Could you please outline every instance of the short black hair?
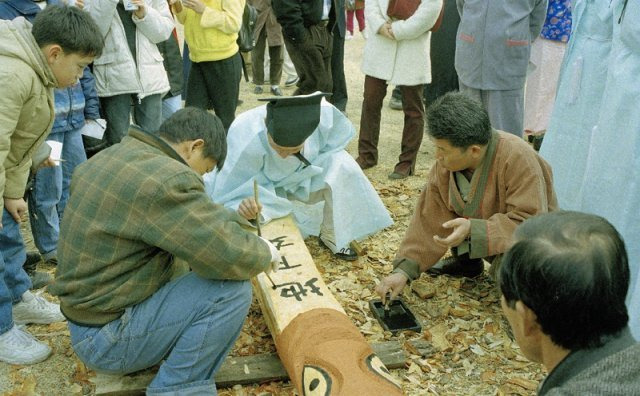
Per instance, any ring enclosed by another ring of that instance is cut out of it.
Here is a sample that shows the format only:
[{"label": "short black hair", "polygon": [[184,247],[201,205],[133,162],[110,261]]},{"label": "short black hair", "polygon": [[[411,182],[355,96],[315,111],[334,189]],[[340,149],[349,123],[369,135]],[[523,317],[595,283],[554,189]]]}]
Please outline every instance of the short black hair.
[{"label": "short black hair", "polygon": [[216,161],[218,170],[222,169],[227,153],[227,146],[225,130],[221,121],[216,115],[210,113],[205,110],[193,107],[187,107],[177,111],[162,123],[158,131],[158,135],[169,142],[175,144],[198,139],[203,139],[205,143],[203,153],[204,157],[212,159]]},{"label": "short black hair", "polygon": [[428,107],[426,113],[427,127],[427,133],[433,138],[446,140],[454,147],[465,149],[474,144],[482,145],[486,145],[491,138],[492,130],[488,114],[481,104],[465,95],[458,92],[449,92],[438,99]]},{"label": "short black hair", "polygon": [[88,13],[74,6],[56,5],[49,5],[42,11],[38,13],[33,23],[32,30],[32,34],[40,48],[53,44],[59,45],[66,54],[80,54],[84,56],[92,56],[99,57],[102,53],[104,45],[104,40],[100,31],[96,23]]},{"label": "short black hair", "polygon": [[566,349],[575,350],[597,347],[603,344],[604,337],[616,334],[627,325],[628,315],[625,303],[630,274],[624,242],[614,227],[603,218],[595,215],[569,211],[560,211],[538,216],[525,221],[515,232],[515,244],[504,254],[499,272],[499,286],[508,306],[513,307],[517,301],[521,301],[535,313],[543,332],[549,336],[554,343]]}]

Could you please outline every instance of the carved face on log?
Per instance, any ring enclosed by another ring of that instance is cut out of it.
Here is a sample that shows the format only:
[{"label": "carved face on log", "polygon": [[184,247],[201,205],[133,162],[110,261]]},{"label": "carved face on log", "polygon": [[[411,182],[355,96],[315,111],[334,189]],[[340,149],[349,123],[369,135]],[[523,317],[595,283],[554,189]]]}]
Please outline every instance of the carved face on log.
[{"label": "carved face on log", "polygon": [[297,316],[276,339],[276,343],[280,357],[298,391],[304,396],[347,395],[401,395],[402,391],[382,362],[375,354],[360,332],[344,314],[332,309],[315,309]]}]

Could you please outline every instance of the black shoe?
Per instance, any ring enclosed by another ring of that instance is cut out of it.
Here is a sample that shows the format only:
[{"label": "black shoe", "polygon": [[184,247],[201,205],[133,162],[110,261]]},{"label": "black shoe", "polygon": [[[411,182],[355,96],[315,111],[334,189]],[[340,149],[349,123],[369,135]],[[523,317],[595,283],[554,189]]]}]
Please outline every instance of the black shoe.
[{"label": "black shoe", "polygon": [[26,259],[24,264],[23,265],[23,269],[28,273],[35,272],[36,270],[37,265],[41,260],[41,255],[37,252],[27,252],[26,255]]},{"label": "black shoe", "polygon": [[356,252],[353,249],[349,248],[341,248],[339,252],[335,253],[335,256],[340,259],[348,261],[353,261],[357,260],[358,256]]},{"label": "black shoe", "polygon": [[53,279],[49,273],[45,272],[38,271],[34,271],[33,273],[28,274],[31,280],[32,284],[31,290],[39,289],[51,283]]},{"label": "black shoe", "polygon": [[479,258],[475,259],[468,259],[452,256],[438,261],[434,266],[427,270],[427,273],[433,276],[446,275],[454,277],[464,277],[473,278],[483,274],[484,266],[482,259]]},{"label": "black shoe", "polygon": [[255,86],[254,90],[254,94],[262,94],[264,90],[263,89],[261,86]]}]

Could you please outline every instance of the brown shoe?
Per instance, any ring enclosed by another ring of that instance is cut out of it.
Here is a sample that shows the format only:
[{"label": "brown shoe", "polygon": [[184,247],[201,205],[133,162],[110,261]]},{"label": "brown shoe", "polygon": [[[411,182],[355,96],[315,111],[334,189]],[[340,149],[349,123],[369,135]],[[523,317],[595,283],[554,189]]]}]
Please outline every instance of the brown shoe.
[{"label": "brown shoe", "polygon": [[368,169],[373,167],[377,165],[376,163],[370,164],[368,163],[359,156],[356,160],[356,161],[362,170]]}]

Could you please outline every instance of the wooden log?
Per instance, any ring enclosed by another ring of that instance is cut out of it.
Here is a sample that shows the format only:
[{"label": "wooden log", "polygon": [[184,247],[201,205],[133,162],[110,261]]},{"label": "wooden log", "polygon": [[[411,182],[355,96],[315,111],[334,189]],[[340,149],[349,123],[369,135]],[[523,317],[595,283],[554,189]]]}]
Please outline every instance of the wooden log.
[{"label": "wooden log", "polygon": [[282,256],[283,262],[277,273],[272,273],[271,278],[275,283],[275,288],[263,273],[253,279],[255,293],[260,302],[264,316],[274,338],[280,358],[299,394],[340,395],[366,394],[371,395],[401,395],[401,389],[382,362],[347,316],[344,310],[328,289],[316,267],[292,218],[286,217],[271,222],[262,229],[263,236],[275,244]]},{"label": "wooden log", "polygon": [[[288,375],[276,353],[246,356],[242,357],[228,357],[224,362],[216,375],[216,384],[218,388],[228,388],[238,384],[242,385],[262,383],[274,381],[285,381],[289,379]],[[144,394],[146,388],[156,374],[156,370],[147,370],[124,376],[111,375],[98,373],[91,381],[96,386],[95,395],[135,395]],[[400,341],[387,341],[370,345],[374,351],[388,369],[397,369],[405,367],[407,356]],[[433,346],[425,340],[408,341],[412,350],[423,351],[433,351]],[[421,353],[425,358],[430,355]]]}]

